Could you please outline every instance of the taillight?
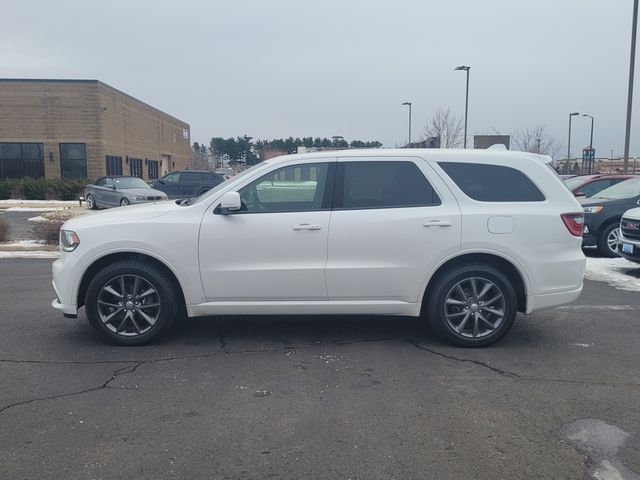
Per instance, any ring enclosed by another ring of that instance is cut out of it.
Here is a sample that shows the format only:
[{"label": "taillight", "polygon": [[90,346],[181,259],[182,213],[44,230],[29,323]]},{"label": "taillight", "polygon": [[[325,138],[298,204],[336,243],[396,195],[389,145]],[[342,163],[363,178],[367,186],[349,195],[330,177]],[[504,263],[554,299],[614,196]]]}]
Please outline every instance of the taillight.
[{"label": "taillight", "polygon": [[578,213],[569,213],[561,214],[561,217],[565,225],[571,234],[578,237],[581,237],[583,233],[584,221],[584,212]]}]

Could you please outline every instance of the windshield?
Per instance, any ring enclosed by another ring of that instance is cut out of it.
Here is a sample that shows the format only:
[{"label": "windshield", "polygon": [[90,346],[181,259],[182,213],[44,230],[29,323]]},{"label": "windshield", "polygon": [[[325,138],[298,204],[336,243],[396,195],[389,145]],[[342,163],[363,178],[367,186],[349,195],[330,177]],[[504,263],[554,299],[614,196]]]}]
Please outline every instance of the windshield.
[{"label": "windshield", "polygon": [[584,179],[576,177],[572,178],[571,178],[563,180],[565,184],[569,189],[570,190],[572,190],[577,187],[584,183],[585,181]]},{"label": "windshield", "polygon": [[[225,180],[225,181],[208,191],[204,193],[189,203],[189,204],[193,204],[198,203],[211,196],[214,195],[222,189],[227,187],[229,184],[229,180]],[[232,178],[234,182],[255,171],[267,166],[269,162],[263,161],[245,170]]]},{"label": "windshield", "polygon": [[114,178],[114,180],[118,189],[144,188],[150,188],[148,184],[140,178],[134,177],[123,177],[121,178]]},{"label": "windshield", "polygon": [[640,195],[640,178],[631,178],[601,191],[592,198],[621,199],[636,197]]}]

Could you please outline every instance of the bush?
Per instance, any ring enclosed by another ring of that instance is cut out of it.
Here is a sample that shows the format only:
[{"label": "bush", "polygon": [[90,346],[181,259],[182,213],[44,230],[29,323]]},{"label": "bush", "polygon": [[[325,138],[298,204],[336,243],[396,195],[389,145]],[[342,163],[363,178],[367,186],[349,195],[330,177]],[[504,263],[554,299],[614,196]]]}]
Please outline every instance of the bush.
[{"label": "bush", "polygon": [[8,240],[9,232],[9,225],[7,221],[3,218],[0,218],[0,242],[4,242]]},{"label": "bush", "polygon": [[84,187],[93,182],[89,179],[80,178],[76,179],[68,179],[25,178],[21,179],[8,179],[0,180],[0,199],[18,198],[22,198],[30,200],[46,200],[50,199],[71,200],[75,200],[83,193]]},{"label": "bush", "polygon": [[57,244],[59,241],[59,234],[61,226],[64,224],[65,220],[51,220],[49,221],[44,221],[36,222],[32,229],[33,234],[36,240],[40,240],[44,241],[48,244]]}]

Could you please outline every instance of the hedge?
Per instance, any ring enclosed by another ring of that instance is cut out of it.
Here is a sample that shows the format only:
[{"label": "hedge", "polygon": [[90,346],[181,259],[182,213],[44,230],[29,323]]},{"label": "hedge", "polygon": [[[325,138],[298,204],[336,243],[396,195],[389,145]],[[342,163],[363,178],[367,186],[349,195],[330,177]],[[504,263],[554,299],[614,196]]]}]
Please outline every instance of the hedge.
[{"label": "hedge", "polygon": [[17,199],[38,200],[76,200],[78,196],[82,194],[85,186],[93,182],[92,180],[83,178],[71,179],[50,179],[42,178],[34,179],[29,177],[20,179],[6,179],[0,180],[0,200],[13,198]]}]

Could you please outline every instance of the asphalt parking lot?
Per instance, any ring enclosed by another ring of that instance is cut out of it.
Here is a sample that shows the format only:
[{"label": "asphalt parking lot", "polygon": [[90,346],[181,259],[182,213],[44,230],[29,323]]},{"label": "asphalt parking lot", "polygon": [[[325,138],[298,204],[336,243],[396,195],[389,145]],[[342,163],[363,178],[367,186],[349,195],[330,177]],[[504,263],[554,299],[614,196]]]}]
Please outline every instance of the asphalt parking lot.
[{"label": "asphalt parking lot", "polygon": [[[441,343],[418,319],[383,317],[231,317],[188,320],[159,344],[132,349],[103,344],[82,316],[77,320],[65,319],[48,306],[53,295],[49,260],[0,259],[0,373],[0,479],[52,478],[188,478],[467,479],[580,479],[598,475],[602,478],[632,478],[640,468],[640,293],[615,289],[604,283],[586,280],[584,293],[573,306],[520,318],[507,338],[492,348],[477,350],[456,349]],[[582,430],[582,421],[616,430],[618,447],[589,447],[596,430]],[[604,476],[603,471],[615,467],[627,477]]]}]

